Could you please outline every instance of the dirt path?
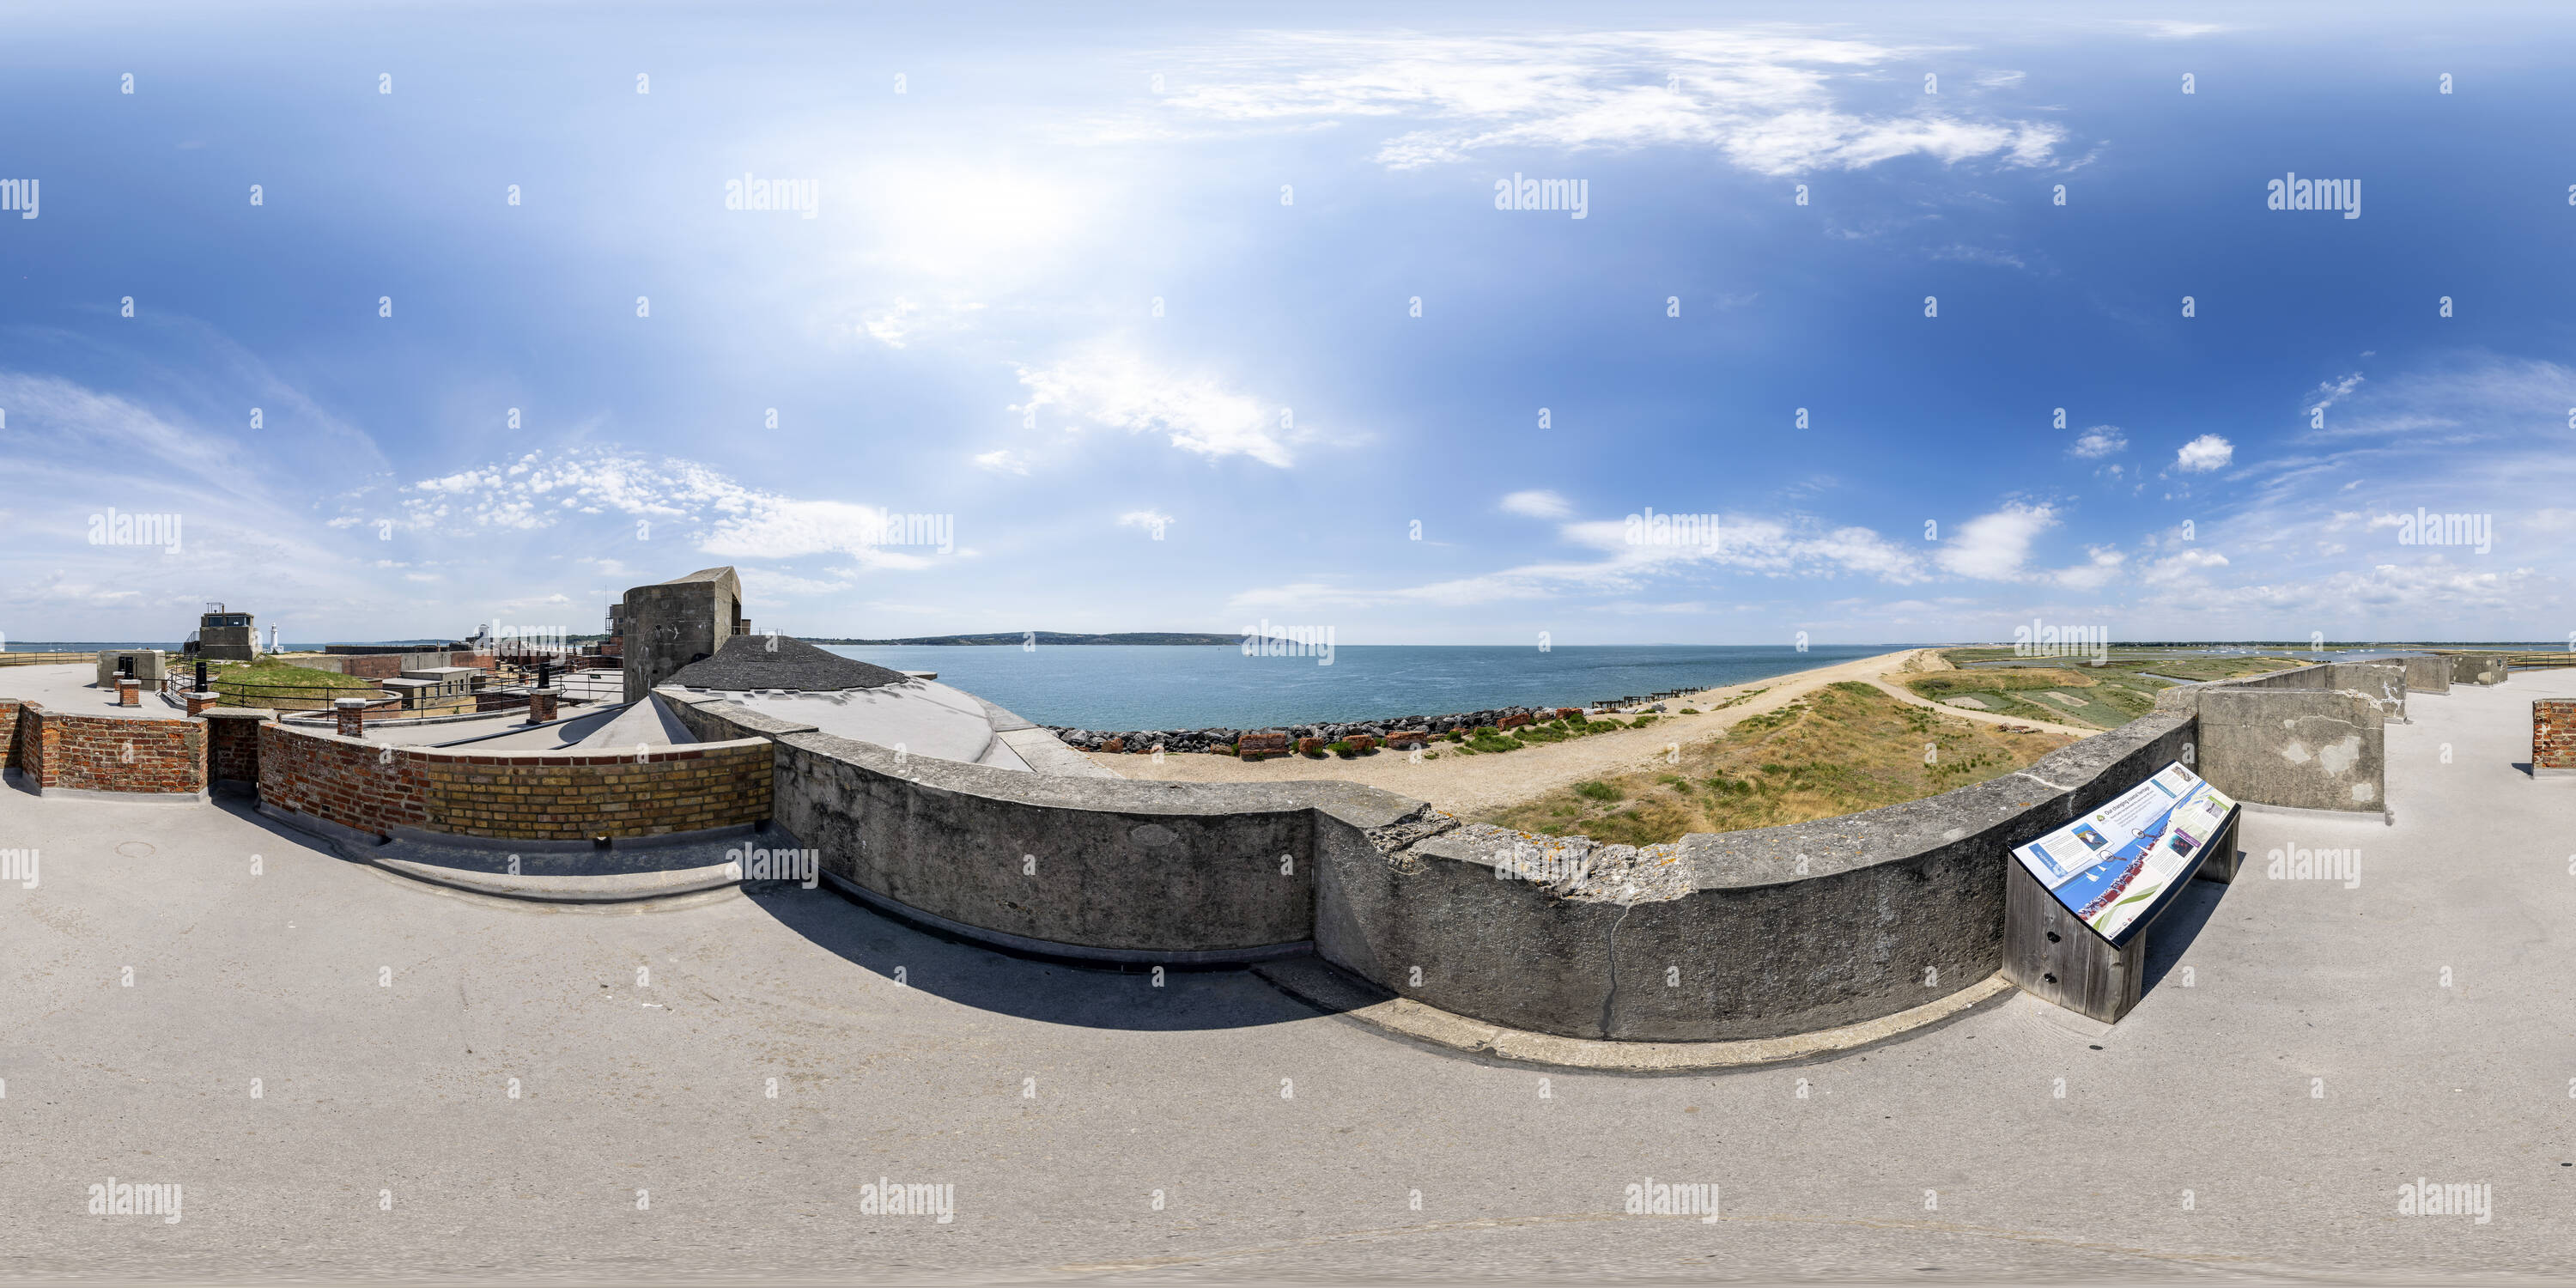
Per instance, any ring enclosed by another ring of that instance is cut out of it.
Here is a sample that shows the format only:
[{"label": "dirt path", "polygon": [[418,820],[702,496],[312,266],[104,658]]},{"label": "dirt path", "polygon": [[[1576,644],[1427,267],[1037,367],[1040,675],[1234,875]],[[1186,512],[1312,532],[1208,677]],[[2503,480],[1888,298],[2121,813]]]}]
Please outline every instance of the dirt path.
[{"label": "dirt path", "polygon": [[1993,724],[2034,728],[2047,732],[2073,735],[2080,738],[2092,736],[2103,731],[1970,709],[1932,701],[1879,677],[1873,676],[1866,680],[1899,700],[1915,705],[1931,707],[1947,715]]},{"label": "dirt path", "polygon": [[[1407,754],[1390,751],[1349,759],[1314,760],[1293,756],[1249,763],[1214,754],[1166,754],[1159,765],[1143,755],[1092,753],[1091,760],[1123,777],[1140,780],[1203,782],[1281,782],[1318,779],[1357,782],[1427,801],[1454,814],[1476,815],[1601,775],[1638,771],[1662,762],[1673,744],[1688,745],[1714,738],[1747,717],[1775,710],[1825,685],[1847,679],[1875,683],[1911,703],[1937,705],[1881,682],[1879,676],[1904,670],[1943,669],[1932,650],[1906,650],[1738,685],[1701,691],[1666,703],[1668,708],[1699,707],[1701,716],[1666,716],[1647,728],[1595,735],[1503,753],[1465,756],[1438,742],[1441,758],[1414,763]],[[1941,706],[1945,713],[1999,723],[2032,724]],[[1723,711],[1709,708],[1756,689],[1762,695]],[[2098,731],[2058,730],[2086,736]]]}]

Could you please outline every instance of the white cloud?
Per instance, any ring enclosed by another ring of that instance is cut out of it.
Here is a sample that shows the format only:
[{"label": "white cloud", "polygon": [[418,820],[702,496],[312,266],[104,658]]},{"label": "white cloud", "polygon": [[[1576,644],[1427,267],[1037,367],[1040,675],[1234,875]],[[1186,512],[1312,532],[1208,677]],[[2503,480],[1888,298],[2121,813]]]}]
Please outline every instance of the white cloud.
[{"label": "white cloud", "polygon": [[978,454],[973,459],[974,464],[983,469],[1026,476],[1030,470],[1027,461],[1017,453],[1007,449],[1002,449]]},{"label": "white cloud", "polygon": [[1571,515],[1572,507],[1562,495],[1549,490],[1540,489],[1512,492],[1501,499],[1500,506],[1506,512],[1541,519],[1559,519]]},{"label": "white cloud", "polygon": [[696,548],[710,555],[742,558],[787,559],[816,554],[851,555],[860,565],[911,570],[931,566],[925,554],[903,553],[887,547],[909,545],[901,515],[890,515],[883,509],[833,500],[799,500],[769,495],[757,496],[746,512],[725,517],[706,533]]},{"label": "white cloud", "polygon": [[405,486],[405,528],[423,532],[491,530],[534,532],[610,516],[673,528],[701,554],[748,559],[786,559],[819,554],[848,554],[861,566],[912,569],[932,566],[930,558],[888,547],[925,548],[891,526],[906,518],[871,506],[835,500],[804,500],[749,487],[701,463],[667,456],[658,460],[604,449],[585,449],[563,453],[528,453],[512,462],[475,468]]},{"label": "white cloud", "polygon": [[1117,521],[1118,526],[1139,528],[1151,530],[1166,526],[1174,521],[1171,515],[1148,509],[1128,512],[1120,516]]},{"label": "white cloud", "polygon": [[2097,459],[2125,450],[2129,442],[2117,426],[2099,425],[2085,431],[2069,449],[2070,454],[2080,459]]},{"label": "white cloud", "polygon": [[1987,580],[2011,580],[2019,577],[2034,538],[2059,522],[2053,507],[2009,503],[2000,510],[1977,517],[1960,526],[1942,545],[1935,560],[1943,570],[1956,575]]},{"label": "white cloud", "polygon": [[1989,70],[1977,74],[1974,79],[1974,83],[1983,88],[1999,88],[2017,85],[2026,79],[2027,73],[2019,70]]},{"label": "white cloud", "polygon": [[2087,547],[2087,563],[2054,571],[2048,579],[2067,589],[2082,591],[2096,590],[2110,583],[2126,564],[2125,555],[2111,547]]},{"label": "white cloud", "polygon": [[[1160,102],[1174,114],[1206,121],[1281,126],[1375,118],[1403,120],[1414,127],[1381,140],[1375,159],[1394,170],[1457,163],[1481,154],[1542,149],[1560,152],[1674,146],[1714,150],[1745,170],[1772,175],[1855,168],[1918,153],[1950,163],[1989,155],[2014,166],[2044,164],[2065,135],[2054,123],[1969,119],[1928,104],[1915,114],[1857,113],[1840,109],[1830,85],[1834,76],[1873,77],[1926,51],[1764,29],[1571,33],[1524,37],[1445,36],[1422,33],[1259,33],[1241,46],[1175,51],[1179,65],[1211,69],[1208,83],[1182,87]],[[1101,139],[1127,139],[1154,132],[1129,121],[1097,128]]]},{"label": "white cloud", "polygon": [[2216,434],[2204,434],[2187,443],[2178,451],[2176,465],[2185,472],[2211,472],[2225,467],[2232,462],[2234,447],[2228,440]]},{"label": "white cloud", "polygon": [[1166,433],[1173,446],[1215,459],[1238,454],[1283,469],[1292,463],[1286,439],[1292,432],[1284,422],[1286,410],[1231,389],[1210,378],[1176,376],[1152,368],[1134,353],[1104,344],[1045,368],[1019,368],[1019,379],[1030,391],[1030,400],[1011,409],[1019,411],[1039,410],[1043,426],[1048,409],[1081,422],[1135,431]]}]

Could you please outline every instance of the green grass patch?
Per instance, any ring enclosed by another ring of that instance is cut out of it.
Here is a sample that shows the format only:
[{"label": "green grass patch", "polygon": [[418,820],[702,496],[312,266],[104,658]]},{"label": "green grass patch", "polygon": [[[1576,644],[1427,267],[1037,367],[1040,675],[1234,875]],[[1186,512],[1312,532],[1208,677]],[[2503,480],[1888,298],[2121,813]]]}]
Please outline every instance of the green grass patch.
[{"label": "green grass patch", "polygon": [[[2064,734],[2014,734],[1903,702],[1869,684],[1846,682],[1827,686],[1784,708],[1739,722],[1730,738],[1687,745],[1678,765],[1586,780],[1500,810],[1477,820],[1552,835],[1580,834],[1605,842],[1643,845],[1671,841],[1691,832],[1723,832],[1848,814],[1930,796],[2018,769],[2069,741]],[[1925,743],[1934,749],[1926,764]]]}]

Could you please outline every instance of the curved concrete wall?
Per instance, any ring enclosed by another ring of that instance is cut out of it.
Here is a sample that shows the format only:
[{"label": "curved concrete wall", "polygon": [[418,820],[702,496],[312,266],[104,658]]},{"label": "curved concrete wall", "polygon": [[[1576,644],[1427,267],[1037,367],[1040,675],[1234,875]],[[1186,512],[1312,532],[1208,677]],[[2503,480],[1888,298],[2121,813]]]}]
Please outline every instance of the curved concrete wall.
[{"label": "curved concrete wall", "polygon": [[[1337,855],[1321,875],[1317,949],[1328,959],[1393,991],[1488,1022],[1573,1037],[1636,1040],[1730,1040],[1784,1036],[1868,1020],[1922,1005],[1981,981],[2000,967],[2007,851],[2080,816],[2181,754],[2193,726],[2187,717],[2149,717],[2053,753],[2025,771],[1913,803],[1797,825],[1714,835],[1640,849],[1574,840],[1533,856],[1531,837],[1467,825],[1419,843],[1381,863]],[[1535,882],[1510,871],[1535,857]]]},{"label": "curved concrete wall", "polygon": [[819,850],[822,871],[864,899],[941,928],[1017,949],[1104,960],[1181,962],[1238,960],[1300,949],[1313,938],[1315,852],[1372,847],[1365,833],[1426,809],[1422,803],[1360,786],[1335,783],[1189,785],[1047,775],[905,755],[766,716],[725,700],[662,690],[681,720],[701,737],[769,736],[775,743],[775,819],[805,845]]},{"label": "curved concrete wall", "polygon": [[[2236,703],[2264,721],[2301,704],[2327,700],[2377,733],[2388,667],[2341,677],[2326,667],[2246,685],[2192,685],[2147,717],[2057,751],[2025,770],[1925,800],[1844,817],[1636,849],[1465,824],[1408,798],[1343,783],[1187,784],[1058,777],[900,755],[700,695],[663,693],[699,737],[773,740],[776,820],[819,855],[836,886],[893,913],[1006,948],[1112,961],[1223,962],[1312,946],[1326,960],[1392,991],[1484,1022],[1584,1039],[1703,1041],[1778,1037],[1862,1022],[1923,1005],[1981,982],[2001,967],[2009,850],[2086,814],[2173,760],[2204,764],[2202,706]],[[2338,678],[2372,682],[2372,695],[2324,687]]]}]

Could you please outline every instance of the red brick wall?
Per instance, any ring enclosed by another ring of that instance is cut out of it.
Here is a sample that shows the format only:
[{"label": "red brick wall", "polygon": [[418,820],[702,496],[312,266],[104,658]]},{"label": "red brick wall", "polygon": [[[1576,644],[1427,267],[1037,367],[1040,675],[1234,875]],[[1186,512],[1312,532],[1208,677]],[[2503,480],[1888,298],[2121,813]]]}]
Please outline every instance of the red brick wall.
[{"label": "red brick wall", "polygon": [[511,839],[576,840],[599,836],[639,837],[765,821],[770,815],[773,748],[765,738],[670,748],[647,755],[546,752],[463,752],[386,746],[273,724],[262,726],[258,763],[263,801],[379,836],[398,825],[454,834]]},{"label": "red brick wall", "polygon": [[15,699],[0,698],[0,769],[18,767],[19,755],[17,747],[18,733],[21,722],[21,703]]},{"label": "red brick wall", "polygon": [[2537,768],[2555,768],[2576,769],[2576,699],[2554,699],[2533,701],[2533,727],[2532,764]]},{"label": "red brick wall", "polygon": [[379,680],[398,678],[403,670],[406,654],[371,654],[367,655],[345,655],[343,673],[351,677]]},{"label": "red brick wall", "polygon": [[5,763],[22,771],[37,788],[149,793],[196,793],[207,789],[207,736],[201,719],[125,719],[57,713],[25,700],[0,700],[0,722],[8,725]]},{"label": "red brick wall", "polygon": [[226,781],[255,784],[258,780],[259,720],[230,716],[207,717],[209,736],[209,781]]}]

